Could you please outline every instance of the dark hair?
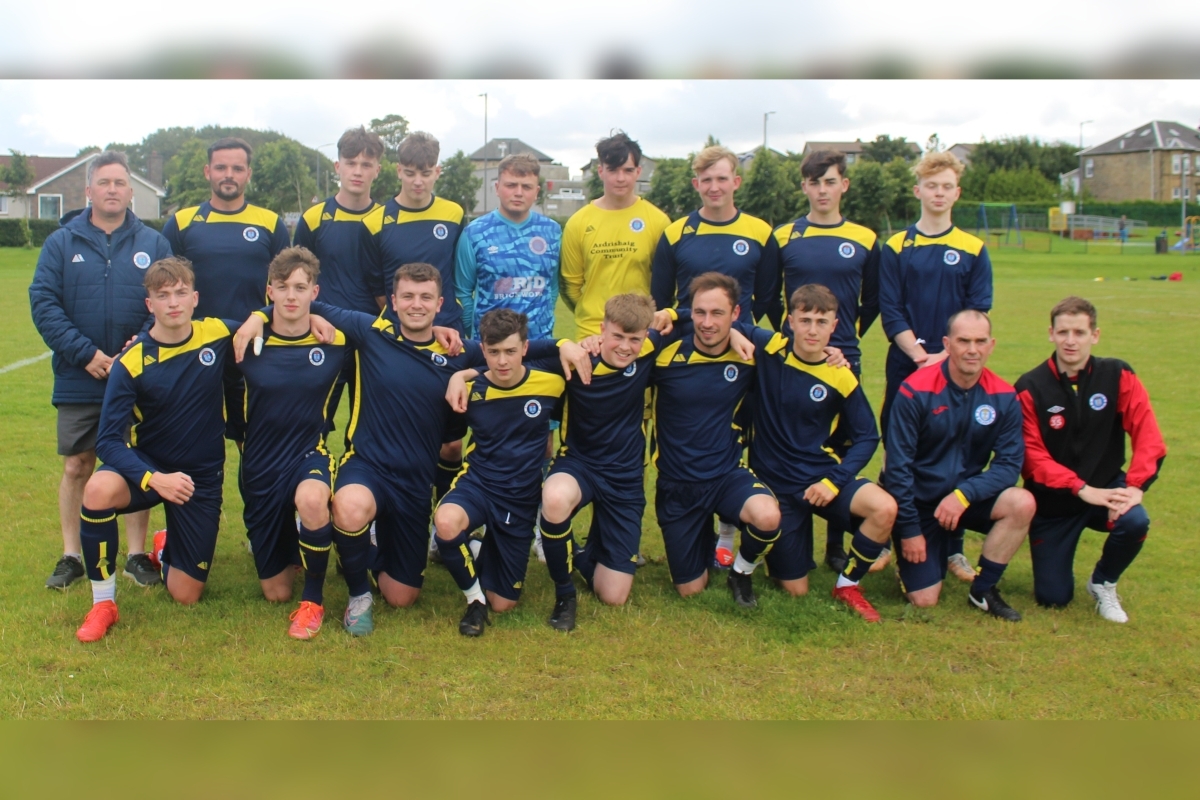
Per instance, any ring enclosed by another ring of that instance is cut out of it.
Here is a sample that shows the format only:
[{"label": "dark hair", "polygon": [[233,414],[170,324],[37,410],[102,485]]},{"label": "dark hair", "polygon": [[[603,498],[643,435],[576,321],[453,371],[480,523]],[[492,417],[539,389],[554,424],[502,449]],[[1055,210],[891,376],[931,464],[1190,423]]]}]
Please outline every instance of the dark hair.
[{"label": "dark hair", "polygon": [[733,307],[738,307],[740,299],[740,288],[738,282],[733,278],[722,273],[710,271],[702,274],[693,279],[689,285],[689,302],[694,303],[696,297],[699,293],[716,289],[724,290],[729,298]]},{"label": "dark hair", "polygon": [[497,176],[507,172],[518,177],[530,175],[540,176],[540,162],[530,153],[515,153],[505,156],[499,163],[497,169]]},{"label": "dark hair", "polygon": [[400,165],[411,167],[422,170],[431,169],[437,165],[440,152],[440,145],[437,139],[427,132],[417,131],[406,136],[397,149],[397,157]]},{"label": "dark hair", "polygon": [[435,267],[429,264],[420,262],[415,262],[401,265],[393,275],[393,293],[395,293],[396,286],[401,279],[416,283],[433,282],[437,284],[439,296],[442,290],[442,279],[440,271]]},{"label": "dark hair", "polygon": [[617,130],[610,136],[597,142],[596,151],[599,162],[609,169],[618,169],[632,156],[634,165],[639,167],[642,156],[642,151],[639,144],[622,131]]},{"label": "dark hair", "polygon": [[362,155],[378,160],[382,158],[385,148],[381,137],[373,131],[367,131],[363,125],[358,127],[346,130],[337,142],[338,154],[339,158],[350,158]]},{"label": "dark hair", "polygon": [[991,334],[992,327],[990,317],[986,312],[976,309],[963,309],[951,315],[947,321],[946,332],[946,337],[950,336],[953,325],[958,318],[966,316],[974,316],[982,319],[987,322],[989,335]]},{"label": "dark hair", "polygon": [[1090,301],[1078,296],[1069,296],[1055,305],[1050,314],[1050,320],[1052,328],[1058,316],[1063,315],[1069,315],[1086,314],[1089,319],[1089,325],[1092,330],[1096,330],[1098,319],[1096,307]]},{"label": "dark hair", "polygon": [[846,155],[840,151],[828,150],[817,150],[809,154],[803,161],[800,168],[802,178],[810,180],[817,180],[824,176],[831,166],[835,166],[840,176],[845,176],[847,166]]},{"label": "dark hair", "polygon": [[284,249],[278,253],[270,263],[268,269],[268,282],[286,281],[297,268],[304,270],[310,282],[316,283],[320,272],[319,261],[315,254],[305,247],[301,246],[293,246]]},{"label": "dark hair", "polygon": [[154,291],[180,283],[195,288],[195,275],[190,261],[182,257],[172,256],[155,262],[147,269],[143,282],[148,294]]},{"label": "dark hair", "polygon": [[211,165],[213,155],[216,151],[234,149],[242,149],[246,154],[248,166],[252,158],[253,151],[250,145],[243,139],[236,137],[223,137],[214,142],[207,150],[208,161]]},{"label": "dark hair", "polygon": [[128,175],[131,176],[131,174],[126,154],[122,151],[115,151],[105,150],[89,162],[86,173],[86,183],[90,186],[92,182],[93,176],[96,170],[105,166],[116,164],[122,166]]},{"label": "dark hair", "polygon": [[514,334],[518,335],[521,341],[528,341],[528,323],[526,315],[506,308],[500,308],[485,313],[480,320],[479,327],[480,338],[485,345],[494,345],[508,338]]},{"label": "dark hair", "polygon": [[797,288],[790,297],[790,306],[792,310],[800,310],[821,313],[827,313],[832,312],[836,315],[838,304],[836,297],[826,286],[818,284],[806,284]]}]

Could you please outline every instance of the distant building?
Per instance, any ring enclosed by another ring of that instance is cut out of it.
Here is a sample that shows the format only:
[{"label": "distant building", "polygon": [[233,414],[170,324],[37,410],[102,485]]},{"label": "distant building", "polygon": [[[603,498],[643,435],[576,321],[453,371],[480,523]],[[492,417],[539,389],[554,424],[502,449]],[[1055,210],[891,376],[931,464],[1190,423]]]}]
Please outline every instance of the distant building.
[{"label": "distant building", "polygon": [[[762,145],[751,150],[737,154],[739,165],[744,175],[748,174],[754,159],[762,149]],[[783,154],[773,148],[769,148],[771,153],[780,158],[785,158]]]},{"label": "distant building", "polygon": [[977,145],[973,144],[959,143],[950,147],[947,151],[956,157],[966,166],[970,165],[973,152]]},{"label": "distant building", "polygon": [[[853,166],[862,156],[864,144],[860,138],[852,142],[810,142],[806,143],[801,153],[802,157],[806,157],[812,152],[820,150],[832,150],[844,153],[846,157],[847,166]],[[907,145],[910,149],[914,157],[919,157],[922,153],[919,145],[913,142],[908,142]]]},{"label": "distant building", "polygon": [[[497,165],[507,154],[526,153],[533,155],[540,163],[540,177],[547,183],[546,190],[547,196],[557,189],[562,182],[569,182],[569,168],[555,162],[552,157],[516,137],[504,138],[494,138],[468,156],[474,165],[474,176],[483,182],[476,195],[476,204],[473,214],[479,215],[485,212],[485,197],[487,211],[494,210],[500,204],[494,186],[497,177]],[[554,203],[547,198],[535,210],[554,216],[561,216],[558,210],[544,208],[544,202]],[[551,184],[556,188],[551,190]]]},{"label": "distant building", "polygon": [[[1164,202],[1195,198],[1197,185],[1193,175],[1200,166],[1200,130],[1177,122],[1151,121],[1098,145],[1079,151],[1082,171],[1082,180],[1075,169],[1074,185],[1081,183],[1087,194],[1099,201],[1118,202],[1137,200],[1151,200]],[[1071,181],[1071,172],[1062,175],[1062,180]]]},{"label": "distant building", "polygon": [[[23,195],[14,197],[0,195],[0,218],[59,219],[66,211],[86,207],[88,203],[85,194],[87,165],[100,154],[93,153],[83,157],[48,157],[32,155],[26,156],[35,173],[35,182]],[[131,208],[138,217],[145,219],[158,219],[161,215],[161,201],[166,195],[165,190],[138,173],[131,172],[134,194]],[[0,167],[8,167],[12,156],[0,156]],[[8,185],[0,181],[0,192],[8,192]]]},{"label": "distant building", "polygon": [[[638,195],[644,195],[649,192],[651,180],[657,165],[658,159],[643,155],[640,162],[641,172],[637,185]],[[582,167],[582,180],[585,185],[596,167],[598,159],[592,158],[587,164]]]}]

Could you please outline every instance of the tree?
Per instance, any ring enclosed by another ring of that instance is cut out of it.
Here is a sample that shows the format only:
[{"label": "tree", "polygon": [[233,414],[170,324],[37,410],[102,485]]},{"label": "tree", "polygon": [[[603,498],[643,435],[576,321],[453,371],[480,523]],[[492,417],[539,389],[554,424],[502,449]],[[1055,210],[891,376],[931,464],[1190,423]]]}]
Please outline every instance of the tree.
[{"label": "tree", "polygon": [[388,160],[385,156],[381,161],[380,173],[372,185],[372,198],[381,203],[385,203],[388,199],[398,195],[401,187],[397,169],[398,165],[394,161]]},{"label": "tree", "polygon": [[290,211],[302,211],[310,205],[311,198],[317,194],[318,189],[307,159],[298,143],[290,140],[281,140],[266,144],[255,157],[252,180],[254,191],[248,199],[279,213]]},{"label": "tree", "polygon": [[79,149],[75,157],[77,158],[82,158],[93,153],[97,153],[101,152],[101,148],[95,145],[91,145]]},{"label": "tree", "polygon": [[842,206],[843,214],[858,223],[877,231],[890,230],[888,210],[894,198],[894,188],[883,165],[873,161],[863,160],[848,168],[847,175],[850,181],[850,189],[843,197]]},{"label": "tree", "polygon": [[[27,156],[18,150],[10,149],[10,164],[6,167],[0,168],[0,180],[8,185],[7,195],[15,197],[23,197],[27,205],[30,202],[25,192],[36,182],[36,173]],[[32,209],[27,206],[26,214],[20,218],[19,225],[23,239],[23,247],[32,248],[32,233],[29,226],[28,218],[32,213]]]},{"label": "tree", "polygon": [[598,174],[599,162],[595,161],[587,176],[586,187],[587,198],[589,202],[602,196],[604,192],[603,184]]},{"label": "tree", "polygon": [[685,215],[695,208],[698,202],[697,195],[692,185],[691,159],[677,158],[666,158],[658,161],[650,182],[650,189],[644,197],[672,219],[677,219]]},{"label": "tree", "polygon": [[1053,202],[1058,198],[1059,190],[1058,185],[1046,179],[1038,170],[1028,167],[1017,170],[1000,169],[990,174],[986,182],[984,200],[990,202]]},{"label": "tree", "polygon": [[437,183],[436,190],[437,195],[459,204],[467,215],[472,214],[477,204],[477,193],[483,185],[483,179],[474,175],[474,164],[460,148],[454,155],[443,161],[441,175]]},{"label": "tree", "polygon": [[912,147],[912,143],[908,142],[904,136],[893,140],[888,134],[879,134],[873,142],[863,143],[862,148],[862,158],[882,164],[886,164],[896,158],[900,158],[910,162],[915,156]]},{"label": "tree", "polygon": [[942,151],[943,147],[940,141],[940,138],[936,132],[933,132],[927,140],[924,150],[925,154],[937,153]]},{"label": "tree", "polygon": [[[882,166],[884,171],[891,195],[891,199],[887,207],[887,216],[885,220],[888,234],[894,228],[906,227],[916,221],[920,215],[920,203],[913,192],[916,179],[909,162],[901,158],[896,158]],[[876,232],[883,234],[882,229]]]},{"label": "tree", "polygon": [[785,161],[768,149],[759,148],[740,193],[739,207],[747,213],[760,218],[775,226],[788,220],[794,209],[797,184]]},{"label": "tree", "polygon": [[211,188],[202,171],[207,163],[207,151],[208,143],[198,138],[193,138],[182,145],[164,165],[164,179],[170,203],[185,207],[198,205],[211,197]]},{"label": "tree", "polygon": [[379,135],[385,144],[385,157],[395,162],[398,161],[398,147],[408,133],[409,123],[405,117],[397,114],[389,114],[381,119],[371,119],[368,129]]}]

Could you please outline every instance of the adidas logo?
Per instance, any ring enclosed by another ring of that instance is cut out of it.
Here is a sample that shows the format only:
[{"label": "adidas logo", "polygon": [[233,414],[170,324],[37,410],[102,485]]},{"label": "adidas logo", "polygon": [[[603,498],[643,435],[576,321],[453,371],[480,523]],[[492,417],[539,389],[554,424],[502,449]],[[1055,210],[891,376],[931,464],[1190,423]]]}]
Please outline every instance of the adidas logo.
[{"label": "adidas logo", "polygon": [[801,233],[797,231],[793,231],[790,237],[789,241],[795,239],[802,238],[802,237]]},{"label": "adidas logo", "polygon": [[391,224],[396,222],[395,217],[385,216],[383,220],[384,224]]},{"label": "adidas logo", "polygon": [[683,228],[682,234],[687,234],[694,233],[697,231],[692,226],[688,225]]},{"label": "adidas logo", "polygon": [[72,263],[77,263],[84,262],[85,259],[82,255],[77,253],[72,257]]},{"label": "adidas logo", "polygon": [[686,362],[686,357],[681,354],[676,354],[672,361],[675,362]]},{"label": "adidas logo", "polygon": [[589,225],[585,230],[585,234],[592,233],[595,231],[595,227],[591,225]]},{"label": "adidas logo", "polygon": [[333,217],[330,213],[326,212],[322,214],[321,219],[323,221],[329,221],[333,219]]},{"label": "adidas logo", "polygon": [[205,220],[203,216],[198,214],[193,217],[192,221],[195,222],[204,222]]},{"label": "adidas logo", "polygon": [[903,243],[902,247],[909,247],[914,245],[915,241],[911,239],[906,239]]},{"label": "adidas logo", "polygon": [[145,355],[143,362],[143,366],[147,366],[156,362],[155,356],[150,355]]},{"label": "adidas logo", "polygon": [[197,568],[204,570],[208,570],[210,564],[206,561],[203,561],[197,564]]},{"label": "adidas logo", "polygon": [[312,469],[308,474],[313,474],[320,475],[322,474],[321,470],[316,469]]},{"label": "adidas logo", "polygon": [[483,399],[482,394],[478,392],[473,392],[468,400],[473,401],[477,401],[475,400],[482,401]]}]

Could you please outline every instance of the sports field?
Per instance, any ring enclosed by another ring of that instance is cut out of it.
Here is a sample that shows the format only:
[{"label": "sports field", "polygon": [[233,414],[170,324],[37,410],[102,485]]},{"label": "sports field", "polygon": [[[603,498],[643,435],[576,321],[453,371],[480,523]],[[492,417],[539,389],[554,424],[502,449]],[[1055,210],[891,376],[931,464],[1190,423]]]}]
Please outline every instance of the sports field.
[{"label": "sports field", "polygon": [[[376,609],[376,634],[353,640],[338,625],[347,595],[331,569],[325,628],[313,642],[296,642],[284,635],[292,606],[264,602],[244,542],[240,500],[229,468],[223,526],[207,595],[195,608],[178,607],[160,589],[143,589],[119,578],[120,622],[100,644],[81,646],[73,633],[92,602],[85,580],[61,594],[42,587],[61,550],[55,498],[62,463],[56,455],[49,359],[0,374],[0,477],[0,718],[657,718],[788,719],[815,718],[1196,718],[1200,713],[1200,579],[1200,529],[1195,522],[1200,483],[1200,371],[1193,366],[1200,327],[1200,257],[1044,253],[994,249],[997,348],[990,366],[1010,382],[1049,354],[1046,311],[1066,294],[1083,294],[1098,305],[1103,336],[1096,353],[1129,359],[1150,391],[1170,453],[1146,504],[1154,524],[1144,550],[1119,585],[1130,624],[1109,624],[1097,618],[1081,587],[1099,552],[1101,535],[1086,533],[1076,564],[1079,600],[1067,610],[1046,611],[1034,605],[1028,551],[1023,547],[1001,583],[1006,598],[1026,616],[1018,626],[999,622],[968,608],[963,584],[949,584],[940,607],[924,613],[905,607],[891,568],[865,579],[863,589],[884,615],[884,625],[868,626],[829,598],[834,575],[822,567],[812,574],[810,596],[790,599],[758,572],[759,609],[736,608],[722,582],[698,597],[681,601],[672,589],[651,504],[644,527],[643,550],[653,561],[638,573],[630,605],[611,609],[581,593],[578,630],[565,636],[544,624],[554,598],[544,567],[532,561],[522,603],[473,641],[457,633],[463,598],[443,568],[429,567],[424,595],[412,610]],[[46,351],[30,320],[27,293],[37,251],[0,248],[0,318],[9,319],[8,334],[0,343],[0,368]],[[876,324],[864,344],[865,384],[873,404],[881,398],[884,337]],[[1148,280],[1179,269],[1186,275],[1182,284]],[[974,563],[981,539],[968,535],[968,555]]]}]

